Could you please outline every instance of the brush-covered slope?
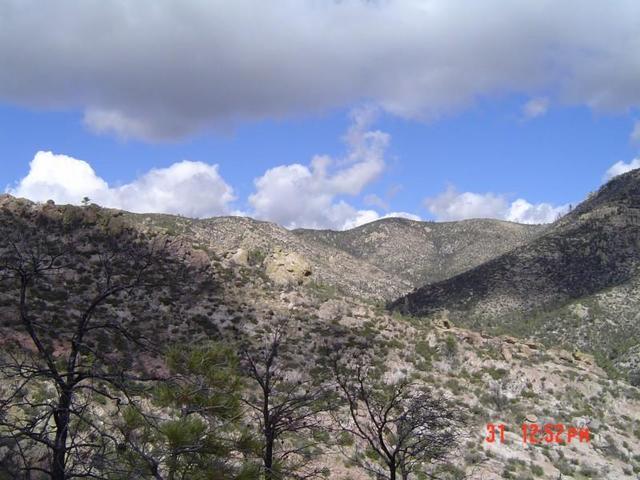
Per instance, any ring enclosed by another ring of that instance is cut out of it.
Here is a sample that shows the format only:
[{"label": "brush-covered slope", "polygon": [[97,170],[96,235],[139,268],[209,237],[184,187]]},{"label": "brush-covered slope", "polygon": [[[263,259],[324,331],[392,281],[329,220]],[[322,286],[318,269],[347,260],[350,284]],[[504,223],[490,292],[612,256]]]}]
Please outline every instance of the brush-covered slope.
[{"label": "brush-covered slope", "polygon": [[452,317],[467,325],[538,336],[549,341],[576,344],[617,357],[640,338],[640,327],[636,313],[640,304],[638,269],[640,265],[640,170],[636,170],[613,179],[569,214],[555,223],[533,241],[452,278],[424,286],[390,304],[391,308],[414,315],[424,316],[437,311],[447,310]]},{"label": "brush-covered slope", "polygon": [[[199,222],[172,216],[138,216],[96,207],[43,205],[0,195],[0,254],[7,249],[18,225],[26,226],[28,231],[44,232],[52,246],[76,239],[81,247],[73,256],[78,262],[32,291],[35,309],[31,313],[56,357],[64,360],[73,326],[75,307],[84,305],[102,275],[99,247],[131,223],[141,230],[164,230],[196,266],[176,291],[166,289],[115,300],[98,312],[98,322],[108,318],[119,323],[137,342],[147,336],[155,348],[142,353],[131,343],[120,344],[109,337],[95,335],[95,346],[108,353],[115,366],[161,375],[167,367],[161,357],[168,347],[194,345],[211,340],[232,342],[268,332],[280,318],[290,322],[286,372],[313,375],[318,366],[328,362],[327,353],[349,345],[364,344],[389,378],[412,378],[419,386],[446,396],[467,418],[464,439],[434,478],[484,480],[507,478],[556,478],[633,479],[640,470],[640,420],[640,390],[623,381],[608,378],[589,355],[566,351],[507,336],[487,336],[441,322],[427,323],[389,312],[358,297],[335,290],[321,290],[304,283],[285,285],[272,282],[264,273],[270,256],[251,255],[251,262],[218,254],[248,247],[266,250],[277,244],[291,249],[289,232],[269,224],[243,219],[218,219]],[[365,445],[346,442],[333,423],[328,434],[314,438],[314,461],[328,472],[326,478],[366,480],[372,477],[347,459],[356,448],[366,452]],[[0,364],[10,352],[34,352],[27,333],[17,320],[18,289],[14,281],[5,281],[0,289]],[[524,445],[518,433],[523,421],[588,426],[593,433],[591,442],[568,445]],[[120,444],[118,403],[113,396],[90,402],[94,418]],[[0,444],[0,478],[25,479],[18,468],[19,448],[14,440]],[[22,397],[40,403],[42,399],[55,398],[55,387],[44,377],[23,388]],[[177,418],[183,409],[157,406],[150,390],[140,403],[151,413]],[[505,444],[485,442],[488,422],[504,422],[507,427]],[[15,382],[0,369],[0,401]],[[253,417],[247,416],[242,423],[258,439],[261,433]],[[42,449],[34,448],[25,458],[36,467],[43,458]],[[86,455],[82,464],[95,462],[96,473],[101,473],[102,455]],[[35,415],[28,405],[6,413],[19,417]],[[180,263],[166,264],[159,273],[175,276]],[[288,445],[299,445],[300,436],[284,438]],[[130,477],[143,480],[159,477],[140,473]],[[136,272],[136,264],[124,263],[125,271]]]},{"label": "brush-covered slope", "polygon": [[524,243],[539,234],[545,227],[519,224],[494,220],[475,220],[442,223],[418,222],[397,218],[378,221],[348,231],[314,230],[288,230],[275,224],[241,217],[222,217],[200,220],[157,214],[142,215],[126,214],[127,218],[143,228],[159,229],[168,233],[187,237],[199,248],[212,252],[221,257],[228,257],[240,252],[236,259],[246,255],[249,261],[265,268],[282,256],[293,255],[309,266],[309,275],[305,282],[327,288],[335,288],[345,293],[374,300],[389,300],[409,292],[413,288],[424,283],[444,279],[468,269]]},{"label": "brush-covered slope", "polygon": [[197,248],[213,254],[220,258],[232,259],[239,264],[248,264],[259,267],[263,272],[281,266],[286,269],[306,268],[305,284],[321,288],[336,289],[350,295],[377,300],[390,299],[408,292],[414,285],[397,275],[387,272],[364,260],[325,243],[302,237],[276,224],[243,217],[221,217],[199,220],[168,215],[127,213],[125,217],[142,229],[158,230],[187,239]]},{"label": "brush-covered slope", "polygon": [[421,222],[398,218],[391,218],[377,221],[346,231],[318,230],[299,229],[294,231],[298,236],[342,250],[355,257],[366,261],[386,272],[401,277],[416,286],[446,279],[471,268],[527,242],[544,230],[545,226],[535,225],[524,225],[510,222],[488,219],[477,219],[454,222]]}]

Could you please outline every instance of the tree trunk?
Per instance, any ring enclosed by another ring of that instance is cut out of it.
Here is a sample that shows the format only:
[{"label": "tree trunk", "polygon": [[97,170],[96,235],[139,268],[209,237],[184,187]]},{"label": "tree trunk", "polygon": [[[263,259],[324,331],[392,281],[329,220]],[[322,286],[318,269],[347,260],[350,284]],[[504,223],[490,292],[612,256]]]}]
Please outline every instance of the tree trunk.
[{"label": "tree trunk", "polygon": [[70,418],[70,410],[72,394],[70,390],[63,390],[59,397],[58,406],[54,414],[54,420],[56,428],[55,433],[55,437],[53,449],[53,459],[51,473],[52,480],[66,480],[66,465],[67,442]]},{"label": "tree trunk", "polygon": [[273,452],[274,440],[268,431],[265,437],[265,450],[263,459],[265,471],[265,480],[274,480],[273,469]]},{"label": "tree trunk", "polygon": [[397,468],[395,463],[390,463],[388,464],[390,476],[390,480],[396,480],[396,472]]}]

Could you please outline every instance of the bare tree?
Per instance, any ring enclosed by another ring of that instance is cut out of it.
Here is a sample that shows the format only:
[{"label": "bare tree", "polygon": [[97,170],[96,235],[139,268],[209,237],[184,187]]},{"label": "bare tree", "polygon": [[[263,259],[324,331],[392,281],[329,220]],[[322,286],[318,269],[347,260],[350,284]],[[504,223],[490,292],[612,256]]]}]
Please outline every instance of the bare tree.
[{"label": "bare tree", "polygon": [[433,475],[429,468],[446,460],[459,441],[462,416],[444,398],[436,396],[406,378],[390,383],[384,381],[380,372],[375,371],[364,357],[360,357],[353,367],[336,358],[333,359],[333,369],[338,391],[348,410],[346,417],[342,412],[336,412],[333,417],[340,429],[354,437],[367,450],[362,455],[357,447],[354,452],[345,452],[356,464],[381,478],[395,480],[398,475],[404,480],[419,471],[426,475]]},{"label": "bare tree", "polygon": [[[310,468],[307,456],[309,449],[318,444],[310,437],[302,438],[301,434],[309,434],[321,427],[320,413],[326,409],[327,392],[321,380],[313,379],[304,372],[304,367],[298,363],[294,368],[288,368],[286,352],[288,346],[288,322],[282,321],[277,324],[272,332],[257,341],[258,345],[247,343],[241,348],[241,358],[245,374],[251,381],[251,388],[244,400],[257,422],[262,436],[262,458],[265,480],[277,480],[285,478],[313,478],[321,472],[317,469]],[[297,435],[300,443],[291,442],[291,437]]]},{"label": "bare tree", "polygon": [[97,409],[117,409],[137,392],[136,387],[159,377],[132,366],[142,351],[155,351],[154,345],[137,330],[133,321],[137,315],[152,315],[148,308],[152,298],[178,282],[186,263],[181,249],[170,239],[158,237],[148,238],[125,226],[121,219],[109,212],[90,207],[83,208],[65,207],[24,213],[18,215],[3,211],[2,241],[0,245],[0,276],[6,299],[15,307],[15,316],[5,321],[15,338],[13,343],[6,343],[0,369],[7,383],[0,397],[0,437],[14,441],[15,450],[22,458],[20,469],[24,478],[46,475],[53,480],[65,480],[73,478],[100,478],[117,443],[105,420],[97,415]]}]

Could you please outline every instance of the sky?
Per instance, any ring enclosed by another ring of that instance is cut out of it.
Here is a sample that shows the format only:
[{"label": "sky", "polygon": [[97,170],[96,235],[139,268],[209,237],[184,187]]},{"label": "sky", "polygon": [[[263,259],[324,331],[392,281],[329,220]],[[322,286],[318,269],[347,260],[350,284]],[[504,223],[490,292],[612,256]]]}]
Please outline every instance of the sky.
[{"label": "sky", "polygon": [[80,204],[84,196],[101,205],[138,212],[163,212],[195,217],[242,214],[288,227],[345,229],[388,216],[441,221],[471,218],[495,218],[526,223],[550,223],[613,176],[640,166],[640,2],[458,0],[208,0],[86,0],[82,2],[67,0],[4,0],[0,6],[0,190],[37,201]]}]

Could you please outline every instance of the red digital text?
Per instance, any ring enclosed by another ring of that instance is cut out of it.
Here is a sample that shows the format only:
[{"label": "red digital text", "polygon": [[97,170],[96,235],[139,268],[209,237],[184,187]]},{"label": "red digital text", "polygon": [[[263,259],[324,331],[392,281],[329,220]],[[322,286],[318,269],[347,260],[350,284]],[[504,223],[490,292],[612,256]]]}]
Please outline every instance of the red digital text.
[{"label": "red digital text", "polygon": [[[561,423],[551,424],[523,423],[521,426],[521,437],[524,444],[555,444],[588,443],[590,440],[590,433],[588,427],[583,427],[567,426]],[[488,423],[486,426],[486,434],[485,441],[488,443],[505,443],[506,424],[498,423]]]}]

